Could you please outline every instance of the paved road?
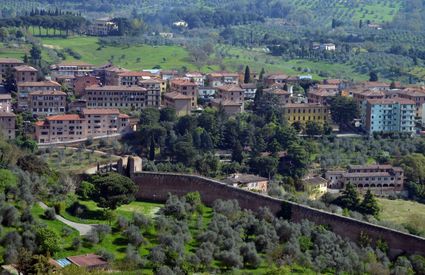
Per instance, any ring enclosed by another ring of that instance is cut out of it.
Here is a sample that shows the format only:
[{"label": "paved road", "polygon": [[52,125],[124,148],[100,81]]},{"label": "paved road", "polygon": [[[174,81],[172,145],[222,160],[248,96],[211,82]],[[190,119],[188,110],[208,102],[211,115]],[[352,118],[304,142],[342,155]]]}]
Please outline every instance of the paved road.
[{"label": "paved road", "polygon": [[[96,225],[92,224],[83,224],[70,221],[66,219],[59,215],[56,215],[56,219],[69,226],[73,228],[78,231],[79,231],[80,235],[87,235],[89,231],[93,229]],[[38,202],[39,205],[44,209],[48,209],[49,207],[42,202]]]}]

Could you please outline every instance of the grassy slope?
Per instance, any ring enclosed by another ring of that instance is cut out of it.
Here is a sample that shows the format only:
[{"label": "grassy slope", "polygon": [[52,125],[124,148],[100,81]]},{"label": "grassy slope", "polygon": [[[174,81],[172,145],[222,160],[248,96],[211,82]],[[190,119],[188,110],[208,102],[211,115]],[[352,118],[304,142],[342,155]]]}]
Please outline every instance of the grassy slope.
[{"label": "grassy slope", "polygon": [[[425,204],[417,203],[419,202],[400,200],[391,200],[379,198],[378,199],[379,204],[382,210],[380,217],[383,220],[387,220],[399,224],[403,225],[408,224],[414,226],[425,226]],[[422,224],[418,223],[422,221]]]}]

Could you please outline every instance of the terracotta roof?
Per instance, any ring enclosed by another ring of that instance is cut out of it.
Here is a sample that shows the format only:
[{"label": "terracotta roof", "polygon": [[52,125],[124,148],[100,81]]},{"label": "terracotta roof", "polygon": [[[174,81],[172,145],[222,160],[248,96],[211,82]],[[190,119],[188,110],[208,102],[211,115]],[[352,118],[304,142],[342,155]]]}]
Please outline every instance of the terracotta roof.
[{"label": "terracotta roof", "polygon": [[406,95],[414,97],[425,97],[425,90],[424,90],[420,88],[415,88],[417,89],[411,88],[407,88],[397,92],[401,95]]},{"label": "terracotta roof", "polygon": [[247,184],[255,182],[266,181],[268,181],[268,179],[266,178],[250,174],[235,174],[231,176],[222,181],[229,184]]},{"label": "terracotta roof", "polygon": [[43,96],[44,95],[60,96],[64,96],[68,95],[64,92],[60,91],[53,90],[55,91],[34,91],[29,93],[29,95]]},{"label": "terracotta roof", "polygon": [[95,85],[87,87],[86,86],[86,91],[108,91],[127,92],[135,92],[133,91],[139,92],[148,91],[144,88],[139,86],[134,85],[132,86],[104,86]]},{"label": "terracotta roof", "polygon": [[267,79],[272,80],[285,80],[289,78],[289,76],[284,74],[274,74],[267,76]]},{"label": "terracotta roof", "polygon": [[383,164],[385,165],[351,165],[350,164],[349,169],[355,169],[362,170],[367,169],[380,170],[384,170],[396,168],[400,168],[398,167],[394,167],[391,165],[387,165]]},{"label": "terracotta roof", "polygon": [[244,90],[238,85],[226,85],[218,87],[218,90],[225,92],[244,92]]},{"label": "terracotta roof", "polygon": [[44,126],[45,122],[43,121],[36,121],[35,124],[35,126],[40,126],[38,127]]},{"label": "terracotta roof", "polygon": [[184,95],[180,93],[176,92],[169,92],[171,93],[166,93],[165,92],[164,97],[167,98],[175,100],[191,100],[191,96]]},{"label": "terracotta roof", "polygon": [[51,81],[41,81],[37,82],[26,82],[18,83],[17,86],[20,87],[61,87],[61,84],[57,83],[59,82]]},{"label": "terracotta roof", "polygon": [[0,112],[0,117],[16,117],[16,115],[14,113],[10,112]]},{"label": "terracotta roof", "polygon": [[390,83],[380,82],[372,82],[368,81],[370,82],[363,82],[362,85],[366,87],[390,87]]},{"label": "terracotta roof", "polygon": [[120,114],[119,117],[120,118],[131,118],[127,115],[125,114]]},{"label": "terracotta roof", "polygon": [[290,92],[287,91],[279,88],[270,88],[268,89],[264,89],[263,92],[271,94],[280,95],[290,95]]},{"label": "terracotta roof", "polygon": [[11,100],[12,96],[11,98],[11,94],[0,94],[0,100]]},{"label": "terracotta roof", "polygon": [[162,83],[162,81],[158,79],[154,78],[150,78],[152,79],[145,79],[139,80],[139,84],[144,84],[144,83],[148,84],[152,84],[153,83],[158,84]]},{"label": "terracotta roof", "polygon": [[79,115],[75,114],[67,114],[63,115],[59,115],[49,116],[46,118],[48,121],[59,121],[64,120],[62,121],[79,120],[84,120]]},{"label": "terracotta roof", "polygon": [[324,84],[320,84],[316,85],[316,88],[319,89],[337,89],[339,88],[338,85]]},{"label": "terracotta roof", "polygon": [[215,72],[208,74],[208,76],[213,77],[239,77],[239,74],[237,73],[221,72]]},{"label": "terracotta roof", "polygon": [[328,79],[323,82],[330,85],[338,85],[343,82],[342,81],[341,79],[340,79]]},{"label": "terracotta roof", "polygon": [[21,66],[17,66],[13,68],[17,71],[21,71],[25,72],[28,71],[32,72],[36,72],[39,71],[35,68],[31,66],[25,65],[19,65]]},{"label": "terracotta roof", "polygon": [[252,83],[244,83],[240,84],[240,87],[243,89],[255,89],[257,88],[256,84]]},{"label": "terracotta roof", "polygon": [[117,109],[112,109],[114,108],[109,109],[107,108],[101,109],[85,108],[82,110],[82,114],[85,115],[115,115],[120,114],[120,111]]},{"label": "terracotta roof", "polygon": [[228,100],[214,99],[211,101],[213,104],[225,106],[241,106],[242,104],[242,102]]},{"label": "terracotta roof", "polygon": [[307,184],[312,185],[327,184],[327,180],[319,176],[315,176],[317,177],[312,177],[303,179],[303,183],[304,182]]},{"label": "terracotta roof", "polygon": [[361,173],[344,173],[343,176],[347,178],[364,177],[380,177],[389,176],[391,175],[387,172],[363,172]]},{"label": "terracotta roof", "polygon": [[103,258],[97,255],[93,254],[85,254],[87,255],[71,256],[66,258],[74,264],[80,267],[101,267],[106,266],[109,264]]},{"label": "terracotta roof", "polygon": [[399,98],[389,98],[387,99],[369,99],[366,101],[370,104],[391,105],[389,104],[410,104],[414,105],[415,103],[415,102],[409,99]]},{"label": "terracotta roof", "polygon": [[154,75],[148,72],[138,72],[130,71],[126,71],[124,72],[120,72],[118,75],[122,77],[143,77],[145,76],[154,77]]},{"label": "terracotta roof", "polygon": [[182,86],[198,86],[195,82],[187,81],[189,80],[179,79],[175,79],[171,81],[172,86],[173,85]]},{"label": "terracotta roof", "polygon": [[322,90],[323,89],[317,90],[313,89],[315,90],[310,90],[308,93],[308,95],[312,94],[313,95],[323,96],[323,97],[327,96],[331,97],[329,96],[335,96],[337,93],[337,91]]},{"label": "terracotta roof", "polygon": [[92,64],[84,62],[85,61],[64,61],[56,65],[59,66],[89,66],[87,67],[93,66]]},{"label": "terracotta roof", "polygon": [[306,108],[315,107],[328,108],[327,106],[318,104],[308,103],[290,103],[285,105],[284,108]]},{"label": "terracotta roof", "polygon": [[25,63],[21,60],[13,58],[0,58],[0,64],[23,64]]}]

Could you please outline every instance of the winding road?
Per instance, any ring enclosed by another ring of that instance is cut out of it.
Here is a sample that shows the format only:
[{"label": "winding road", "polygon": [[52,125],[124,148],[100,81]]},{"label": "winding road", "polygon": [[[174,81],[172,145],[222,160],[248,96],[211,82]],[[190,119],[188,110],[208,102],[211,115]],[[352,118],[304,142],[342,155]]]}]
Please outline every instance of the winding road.
[{"label": "winding road", "polygon": [[[55,218],[65,224],[73,228],[78,231],[81,236],[86,235],[97,225],[95,224],[84,224],[78,223],[71,221],[68,220],[59,215],[55,215]],[[49,208],[47,205],[42,202],[38,202],[39,206],[45,210]]]}]

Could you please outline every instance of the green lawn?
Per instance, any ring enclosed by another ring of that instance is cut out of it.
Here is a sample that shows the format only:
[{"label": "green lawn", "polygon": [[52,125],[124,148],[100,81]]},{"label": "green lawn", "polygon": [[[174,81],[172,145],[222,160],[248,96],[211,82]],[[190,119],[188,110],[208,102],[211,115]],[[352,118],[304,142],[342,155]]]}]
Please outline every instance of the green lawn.
[{"label": "green lawn", "polygon": [[402,225],[412,229],[420,234],[425,234],[425,204],[417,203],[419,202],[400,200],[393,200],[378,198],[378,201],[382,211],[380,215],[380,219],[390,221],[394,223]]}]

